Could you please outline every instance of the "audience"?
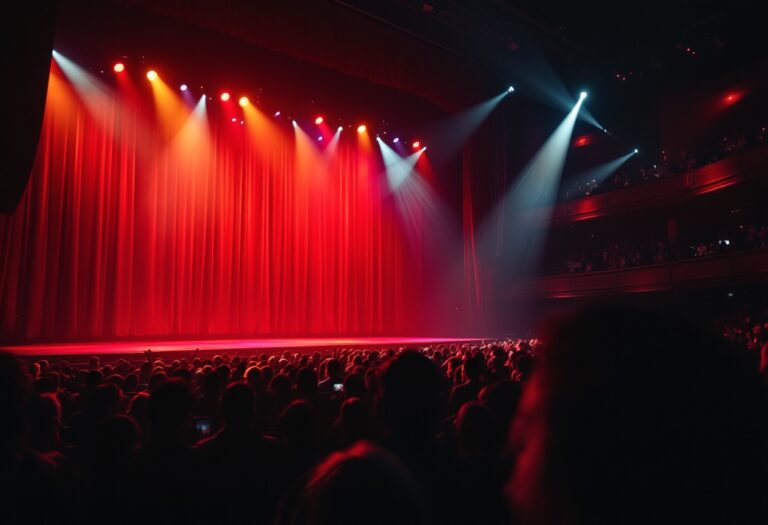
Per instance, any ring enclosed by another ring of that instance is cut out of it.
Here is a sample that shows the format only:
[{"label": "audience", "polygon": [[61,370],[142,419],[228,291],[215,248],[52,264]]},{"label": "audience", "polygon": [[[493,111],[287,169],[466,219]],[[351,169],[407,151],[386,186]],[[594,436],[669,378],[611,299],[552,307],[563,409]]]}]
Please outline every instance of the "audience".
[{"label": "audience", "polygon": [[627,268],[714,255],[736,251],[768,247],[768,226],[751,223],[737,225],[731,228],[721,228],[716,236],[702,236],[696,239],[682,237],[674,242],[658,239],[651,239],[639,242],[628,240],[611,243],[585,252],[568,254],[565,262],[552,269],[553,273],[583,273],[595,271],[609,271]]},{"label": "audience", "polygon": [[562,200],[571,200],[611,191],[640,185],[692,171],[697,168],[708,165],[733,155],[749,147],[766,143],[768,139],[768,123],[764,122],[756,127],[754,133],[747,133],[725,136],[710,145],[698,147],[695,153],[684,149],[673,154],[663,148],[659,153],[658,160],[639,169],[626,164],[610,177],[603,180],[577,178],[576,182],[565,182],[565,188],[561,193]]},{"label": "audience", "polygon": [[[57,359],[19,359],[0,353],[0,410],[6,420],[0,427],[0,458],[4,523],[261,523],[265,524],[450,523],[592,524],[597,523],[760,523],[765,516],[766,480],[765,387],[755,353],[768,348],[768,316],[721,326],[725,340],[677,317],[616,307],[580,311],[544,331],[544,340],[502,340],[491,343],[433,345],[417,349],[331,349],[310,354],[288,351],[256,355],[147,354],[143,360],[102,356],[80,364]],[[743,343],[732,349],[727,339]]]}]

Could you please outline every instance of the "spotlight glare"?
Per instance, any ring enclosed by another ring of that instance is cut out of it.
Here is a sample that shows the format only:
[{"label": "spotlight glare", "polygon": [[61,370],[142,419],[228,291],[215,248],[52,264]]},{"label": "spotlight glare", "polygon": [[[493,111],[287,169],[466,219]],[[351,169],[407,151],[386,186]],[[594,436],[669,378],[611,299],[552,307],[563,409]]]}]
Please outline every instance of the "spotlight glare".
[{"label": "spotlight glare", "polygon": [[318,136],[317,139],[318,141],[322,141],[323,139],[323,137],[322,136]]},{"label": "spotlight glare", "polygon": [[274,117],[278,117],[282,114],[281,113],[279,110],[274,113]]},{"label": "spotlight glare", "polygon": [[315,121],[314,121],[316,125],[319,125],[323,123],[324,119],[322,116],[317,116],[319,117],[316,117]]},{"label": "spotlight glare", "polygon": [[182,84],[180,85],[180,89],[182,92],[186,92],[188,90],[188,86],[186,84]]},{"label": "spotlight glare", "polygon": [[249,104],[249,100],[247,97],[243,96],[239,99],[239,104],[241,107],[245,107]]},{"label": "spotlight glare", "polygon": [[419,140],[412,142],[412,148],[415,149],[419,149],[421,145]]},{"label": "spotlight glare", "polygon": [[146,76],[149,81],[155,81],[158,77],[157,71],[151,70],[149,71],[148,71]]},{"label": "spotlight glare", "polygon": [[507,90],[508,93],[511,93],[515,91],[515,88],[513,86],[509,86]]},{"label": "spotlight glare", "polygon": [[121,62],[117,62],[119,63],[114,64],[113,70],[115,71],[113,72],[119,73],[123,72],[125,69],[125,65]]},{"label": "spotlight glare", "polygon": [[233,122],[237,122],[237,118],[236,117],[232,117],[231,121]]},{"label": "spotlight glare", "polygon": [[367,129],[365,125],[364,124],[360,124],[357,128],[357,132],[360,134],[364,133],[366,130]]},{"label": "spotlight glare", "polygon": [[638,154],[639,152],[638,148],[635,148],[634,151],[635,154]]},{"label": "spotlight glare", "polygon": [[397,143],[399,142],[399,138],[395,137],[393,140],[393,143]]},{"label": "spotlight glare", "polygon": [[587,98],[588,95],[586,91],[582,91],[580,94],[580,98],[583,99]]},{"label": "spotlight glare", "polygon": [[223,92],[220,97],[221,101],[225,102],[229,101],[230,97],[230,94],[227,92]]},{"label": "spotlight glare", "polygon": [[337,132],[341,132],[343,129],[342,125],[341,127],[340,125],[337,129]]}]

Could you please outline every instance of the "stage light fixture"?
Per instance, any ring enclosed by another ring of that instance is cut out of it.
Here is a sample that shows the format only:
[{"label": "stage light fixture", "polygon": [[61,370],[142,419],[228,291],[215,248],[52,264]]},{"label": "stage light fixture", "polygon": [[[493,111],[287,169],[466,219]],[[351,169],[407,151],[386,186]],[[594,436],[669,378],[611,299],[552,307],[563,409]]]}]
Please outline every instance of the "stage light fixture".
[{"label": "stage light fixture", "polygon": [[245,107],[249,104],[249,100],[247,97],[243,96],[239,99],[239,104],[241,107]]},{"label": "stage light fixture", "polygon": [[230,94],[227,92],[223,92],[220,97],[221,101],[226,102],[230,100]]},{"label": "stage light fixture", "polygon": [[278,117],[282,114],[281,113],[279,110],[274,113],[274,117]]},{"label": "stage light fixture", "polygon": [[319,141],[323,141],[323,137],[322,136],[318,136],[317,139]]},{"label": "stage light fixture", "polygon": [[180,91],[185,92],[188,90],[188,86],[185,84],[181,84],[180,87]]},{"label": "stage light fixture", "polygon": [[515,88],[513,86],[509,86],[507,90],[508,93],[511,93],[515,91]]},{"label": "stage light fixture", "polygon": [[151,70],[147,72],[147,79],[150,81],[155,81],[158,77],[157,71]]},{"label": "stage light fixture", "polygon": [[399,138],[395,137],[393,140],[393,143],[399,143]]},{"label": "stage light fixture", "polygon": [[314,122],[315,122],[316,125],[319,125],[323,123],[324,119],[322,116],[317,116]]},{"label": "stage light fixture", "polygon": [[635,154],[638,154],[639,152],[638,148],[635,148],[634,151]]},{"label": "stage light fixture", "polygon": [[340,125],[337,129],[337,133],[338,132],[340,133],[343,129],[342,125],[341,127]]},{"label": "stage light fixture", "polygon": [[119,73],[123,72],[125,69],[125,65],[121,62],[117,62],[119,63],[114,64],[113,68],[114,72]]},{"label": "stage light fixture", "polygon": [[232,117],[231,121],[233,122],[237,122],[237,118],[236,117]]},{"label": "stage light fixture", "polygon": [[417,140],[412,143],[412,148],[415,149],[419,149],[421,145],[420,141]]},{"label": "stage light fixture", "polygon": [[583,99],[587,98],[588,95],[586,91],[582,91],[580,94],[580,98]]},{"label": "stage light fixture", "polygon": [[364,133],[366,130],[367,129],[365,125],[364,124],[360,124],[357,128],[357,132],[360,134]]}]

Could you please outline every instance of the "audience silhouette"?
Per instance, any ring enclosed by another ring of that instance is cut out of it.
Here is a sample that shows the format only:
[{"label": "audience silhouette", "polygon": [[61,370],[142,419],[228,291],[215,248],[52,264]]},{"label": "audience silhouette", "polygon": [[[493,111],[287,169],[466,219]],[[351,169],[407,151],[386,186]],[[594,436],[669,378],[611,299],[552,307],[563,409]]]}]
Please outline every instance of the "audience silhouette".
[{"label": "audience silhouette", "polygon": [[614,305],[581,309],[544,326],[541,339],[436,345],[415,349],[332,349],[305,354],[288,351],[254,356],[189,354],[167,359],[148,352],[144,361],[96,356],[79,365],[57,358],[23,360],[0,352],[0,492],[3,523],[138,523],[313,524],[392,523],[557,525],[679,523],[746,525],[766,522],[767,484],[766,382],[760,377],[762,346],[734,346],[692,321],[673,314]]}]

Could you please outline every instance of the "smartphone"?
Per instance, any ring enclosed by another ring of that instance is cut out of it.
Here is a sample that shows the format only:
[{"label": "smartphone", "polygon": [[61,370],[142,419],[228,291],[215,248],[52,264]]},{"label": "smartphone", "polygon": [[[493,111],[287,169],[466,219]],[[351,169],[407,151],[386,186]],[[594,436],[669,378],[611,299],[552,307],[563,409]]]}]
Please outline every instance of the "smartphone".
[{"label": "smartphone", "polygon": [[207,437],[211,435],[213,427],[213,423],[212,419],[208,418],[195,418],[194,423],[195,431],[197,435],[203,437]]},{"label": "smartphone", "polygon": [[334,392],[342,392],[343,390],[343,383],[335,383],[334,382],[333,387]]}]

